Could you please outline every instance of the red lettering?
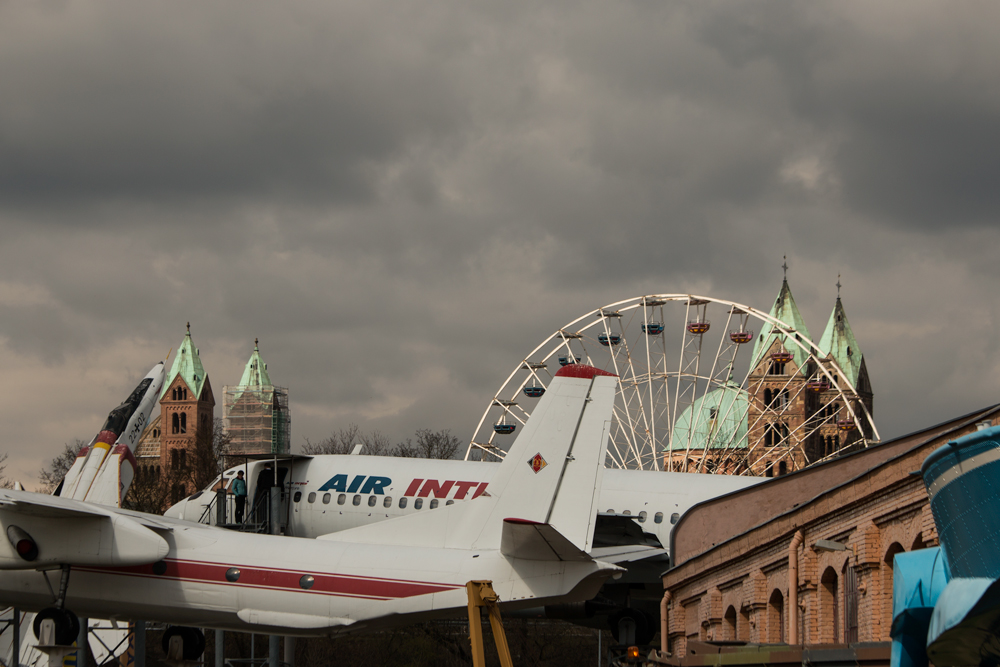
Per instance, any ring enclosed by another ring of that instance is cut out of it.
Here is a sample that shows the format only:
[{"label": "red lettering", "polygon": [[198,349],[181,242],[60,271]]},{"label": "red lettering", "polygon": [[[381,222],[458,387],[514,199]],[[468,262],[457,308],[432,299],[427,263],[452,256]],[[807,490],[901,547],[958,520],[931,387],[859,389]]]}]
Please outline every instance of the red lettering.
[{"label": "red lettering", "polygon": [[413,496],[417,491],[420,485],[424,480],[419,478],[414,478],[403,495],[406,496]]},{"label": "red lettering", "polygon": [[455,483],[456,492],[454,496],[454,500],[464,500],[467,494],[470,489],[477,486],[477,482],[460,481]]},{"label": "red lettering", "polygon": [[474,499],[485,493],[488,483],[489,482],[480,483],[473,496],[472,495],[472,499]]},{"label": "red lettering", "polygon": [[436,480],[427,479],[419,493],[419,497],[426,497],[433,492],[435,498],[446,498],[454,483],[454,481],[439,482]]}]

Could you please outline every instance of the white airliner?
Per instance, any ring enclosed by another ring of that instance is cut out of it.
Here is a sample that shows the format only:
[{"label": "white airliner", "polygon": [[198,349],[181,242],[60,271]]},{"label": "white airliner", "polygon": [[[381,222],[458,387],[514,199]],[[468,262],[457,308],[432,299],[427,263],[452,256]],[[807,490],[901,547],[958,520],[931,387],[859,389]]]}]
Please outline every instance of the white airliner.
[{"label": "white airliner", "polygon": [[[43,629],[53,626],[56,643],[69,643],[72,612],[98,618],[155,620],[182,625],[304,636],[354,629],[372,629],[452,613],[467,606],[465,583],[471,580],[489,580],[507,606],[524,607],[591,599],[605,579],[622,569],[590,555],[617,378],[597,369],[578,365],[561,370],[490,482],[490,491],[467,503],[461,503],[311,539],[251,534],[28,492],[0,491],[0,525],[9,540],[0,542],[0,602],[39,612]],[[54,569],[62,573],[53,583],[47,574]]]},{"label": "white airliner", "polygon": [[[429,513],[492,492],[501,463],[354,455],[297,455],[250,461],[230,469],[203,490],[174,505],[166,513],[167,517],[211,524],[222,522],[234,528],[233,496],[227,495],[220,518],[217,490],[229,490],[238,471],[244,471],[249,488],[248,506],[253,504],[261,474],[276,479],[282,490],[279,521],[285,535],[312,538],[404,516]],[[607,624],[617,633],[620,622],[627,619],[634,624],[639,643],[654,633],[662,589],[660,574],[670,566],[666,552],[674,523],[687,509],[702,501],[766,481],[756,477],[607,469],[600,487],[593,547],[600,549],[640,544],[651,548],[634,551],[622,550],[611,561],[627,567],[627,574],[605,584],[597,600],[568,607],[564,605],[526,612],[551,618],[567,618],[597,627]],[[248,507],[247,523],[256,524],[263,508],[253,514]],[[277,465],[277,475],[264,467]],[[592,554],[608,561],[608,555]]]}]

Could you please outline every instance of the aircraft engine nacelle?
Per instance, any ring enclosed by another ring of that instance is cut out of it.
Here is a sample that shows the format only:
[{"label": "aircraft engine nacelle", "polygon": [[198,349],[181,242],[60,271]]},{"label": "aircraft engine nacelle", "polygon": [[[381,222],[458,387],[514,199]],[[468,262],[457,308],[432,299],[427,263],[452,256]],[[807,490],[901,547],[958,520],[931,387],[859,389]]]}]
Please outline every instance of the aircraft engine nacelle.
[{"label": "aircraft engine nacelle", "polygon": [[121,515],[60,517],[29,515],[0,510],[0,529],[7,539],[0,538],[0,570],[43,568],[50,565],[127,566],[152,563],[163,559],[168,554],[168,544],[160,535],[130,518]]}]

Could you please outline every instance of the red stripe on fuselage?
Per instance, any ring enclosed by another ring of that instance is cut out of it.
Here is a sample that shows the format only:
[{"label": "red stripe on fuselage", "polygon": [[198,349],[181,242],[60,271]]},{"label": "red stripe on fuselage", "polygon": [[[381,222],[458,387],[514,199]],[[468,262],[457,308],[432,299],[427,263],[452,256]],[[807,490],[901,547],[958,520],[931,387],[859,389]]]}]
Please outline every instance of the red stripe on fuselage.
[{"label": "red stripe on fuselage", "polygon": [[[166,568],[162,574],[154,573],[152,564],[117,568],[103,567],[75,567],[76,570],[107,574],[186,582],[194,582],[228,586],[234,586],[385,600],[405,598],[463,588],[459,585],[368,577],[249,567],[236,564],[224,564],[170,559],[164,561]],[[240,569],[239,579],[234,583],[226,579],[226,572],[233,567]],[[314,578],[314,585],[308,589],[300,587],[300,578],[308,574]]]}]

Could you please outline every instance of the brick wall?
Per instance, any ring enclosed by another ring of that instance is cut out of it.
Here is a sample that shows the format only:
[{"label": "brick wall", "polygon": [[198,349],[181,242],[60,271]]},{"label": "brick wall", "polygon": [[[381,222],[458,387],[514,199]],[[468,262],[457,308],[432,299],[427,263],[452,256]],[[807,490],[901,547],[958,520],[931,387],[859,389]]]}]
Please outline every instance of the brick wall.
[{"label": "brick wall", "polygon": [[[672,595],[668,608],[669,644],[675,655],[684,656],[687,640],[724,640],[733,638],[762,643],[789,638],[790,604],[798,604],[798,643],[810,645],[844,642],[853,626],[859,642],[889,641],[892,599],[892,558],[895,553],[939,544],[922,478],[912,474],[932,451],[949,440],[972,431],[985,414],[997,423],[995,408],[920,440],[910,449],[826,491],[818,477],[815,497],[762,523],[756,512],[755,496],[766,492],[772,482],[735,494],[729,511],[744,512],[743,526],[758,525],[686,560],[663,575],[664,588]],[[796,531],[802,531],[803,539],[795,554],[798,573],[796,590],[789,592],[789,549]],[[845,550],[828,550],[816,546],[820,539],[844,544]],[[835,462],[827,464],[831,479],[839,479]],[[728,517],[734,525],[740,525],[741,516]],[[856,602],[856,620],[850,610],[850,602]],[[711,511],[710,505],[692,512]]]}]

